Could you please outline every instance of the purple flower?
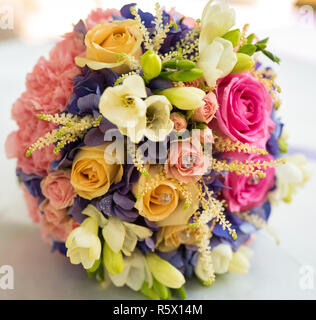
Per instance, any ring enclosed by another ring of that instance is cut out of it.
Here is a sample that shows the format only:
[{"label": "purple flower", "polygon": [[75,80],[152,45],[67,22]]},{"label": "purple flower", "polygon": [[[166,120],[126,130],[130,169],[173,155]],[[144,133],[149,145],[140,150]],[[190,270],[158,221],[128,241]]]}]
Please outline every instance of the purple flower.
[{"label": "purple flower", "polygon": [[91,114],[98,116],[99,112],[98,104],[99,104],[100,97],[106,88],[113,85],[118,78],[118,76],[115,72],[110,69],[94,70],[89,69],[87,66],[82,69],[82,73],[74,77],[73,82],[74,89],[72,94],[69,100],[67,111],[71,113],[80,115]]},{"label": "purple flower", "polygon": [[[211,249],[222,243],[227,244],[231,246],[233,251],[237,251],[240,246],[244,243],[249,240],[251,234],[257,231],[257,228],[252,224],[237,217],[237,215],[225,210],[226,219],[232,224],[231,228],[236,230],[237,235],[237,239],[235,241],[229,233],[227,229],[223,230],[222,226],[217,223],[212,231],[213,236],[210,240]],[[265,221],[268,220],[271,210],[271,206],[269,200],[259,207],[253,208],[249,213],[256,215]]]},{"label": "purple flower", "polygon": [[[154,21],[154,17],[151,13],[145,12],[141,11],[143,10],[137,9],[138,13],[146,28],[154,28],[155,26]],[[136,3],[133,3],[125,5],[120,9],[121,16],[127,19],[134,19],[135,16],[131,13],[131,7],[135,7],[136,10]]]},{"label": "purple flower", "polygon": [[22,182],[30,194],[34,197],[39,197],[39,204],[45,199],[42,193],[41,189],[40,184],[42,180],[42,177],[38,176],[35,174],[26,174],[21,171],[22,170],[16,169],[16,174],[21,182]]},{"label": "purple flower", "polygon": [[271,119],[274,121],[275,125],[274,131],[272,132],[268,141],[267,142],[266,147],[268,152],[275,157],[278,157],[280,153],[280,147],[278,144],[278,139],[281,137],[283,129],[284,124],[281,121],[281,119],[276,117],[276,112],[274,108],[271,114]]},{"label": "purple flower", "polygon": [[194,268],[196,265],[198,253],[198,248],[193,246],[186,246],[182,245],[176,250],[169,252],[161,252],[157,251],[156,253],[162,258],[166,260],[179,270],[186,276],[190,278],[191,278],[193,274]]}]

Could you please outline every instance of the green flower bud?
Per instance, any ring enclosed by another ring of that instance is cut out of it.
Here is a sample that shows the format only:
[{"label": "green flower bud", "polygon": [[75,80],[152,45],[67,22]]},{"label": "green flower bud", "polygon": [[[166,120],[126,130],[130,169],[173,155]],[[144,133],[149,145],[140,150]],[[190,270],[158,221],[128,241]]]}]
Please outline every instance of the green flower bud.
[{"label": "green flower bud", "polygon": [[193,81],[199,79],[203,74],[203,70],[195,68],[193,68],[189,70],[184,70],[176,72],[171,71],[163,72],[160,73],[160,77],[167,80],[174,81]]},{"label": "green flower bud", "polygon": [[163,69],[171,69],[186,70],[190,70],[194,68],[195,67],[195,63],[193,61],[187,60],[170,60],[162,64]]},{"label": "green flower bud", "polygon": [[176,294],[181,298],[179,299],[185,300],[186,298],[186,291],[184,286],[180,287],[182,288],[176,289],[175,290]]},{"label": "green flower bud", "polygon": [[141,64],[144,75],[145,81],[149,81],[154,78],[158,77],[161,71],[162,63],[160,57],[151,50],[147,50],[141,57]]},{"label": "green flower bud", "polygon": [[106,268],[110,275],[114,275],[118,273],[121,273],[124,269],[124,264],[123,257],[121,252],[120,250],[117,254],[111,249],[107,243],[104,244],[103,253],[103,261]]},{"label": "green flower bud", "polygon": [[240,29],[236,29],[229,31],[222,37],[225,39],[231,42],[233,46],[234,47],[235,47],[239,44],[241,36],[241,32]]},{"label": "green flower bud", "polygon": [[144,282],[140,290],[143,295],[150,298],[150,299],[155,300],[160,300],[160,296],[151,288],[150,289],[147,282]]},{"label": "green flower bud", "polygon": [[162,299],[167,300],[171,294],[169,289],[165,286],[155,279],[153,279],[153,288],[155,291]]},{"label": "green flower bud", "polygon": [[246,44],[242,46],[238,51],[239,53],[243,53],[248,55],[251,56],[255,53],[257,49],[256,45],[252,44]]},{"label": "green flower bud", "polygon": [[158,92],[160,93],[157,94],[161,94],[167,97],[171,104],[182,110],[193,110],[198,108],[204,105],[203,99],[206,93],[202,90],[194,87],[175,87],[173,88],[166,89]]},{"label": "green flower bud", "polygon": [[93,266],[89,269],[87,269],[87,272],[90,273],[94,273],[99,267],[101,262],[101,258],[97,260],[96,260]]},{"label": "green flower bud", "polygon": [[237,62],[232,71],[232,73],[237,73],[249,71],[254,65],[254,61],[249,55],[242,53],[236,53],[237,58]]}]

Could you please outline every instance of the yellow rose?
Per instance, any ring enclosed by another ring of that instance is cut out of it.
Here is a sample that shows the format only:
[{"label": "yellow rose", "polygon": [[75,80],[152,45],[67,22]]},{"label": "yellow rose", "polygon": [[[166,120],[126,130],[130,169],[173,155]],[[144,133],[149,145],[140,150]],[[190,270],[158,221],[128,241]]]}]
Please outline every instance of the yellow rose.
[{"label": "yellow rose", "polygon": [[201,239],[200,234],[198,229],[193,227],[188,227],[188,224],[183,224],[185,225],[168,226],[160,229],[157,234],[156,247],[159,251],[164,252],[168,252],[177,249],[181,244],[192,245],[198,245]]},{"label": "yellow rose", "polygon": [[71,175],[71,182],[76,192],[82,197],[89,200],[103,195],[108,191],[111,184],[117,183],[121,180],[123,173],[123,169],[121,164],[114,163],[110,164],[105,160],[105,148],[111,143],[107,143],[96,147],[82,147],[76,155],[73,163]]},{"label": "yellow rose", "polygon": [[[137,198],[135,206],[139,211],[139,214],[151,221],[155,221],[158,226],[181,225],[185,224],[192,215],[198,208],[198,203],[197,196],[199,191],[197,187],[193,182],[185,185],[187,193],[191,199],[190,206],[186,209],[186,198],[179,187],[179,183],[173,179],[165,178],[160,175],[160,166],[145,166],[150,175],[150,179],[141,174],[139,181],[133,185],[133,191]],[[148,183],[147,190],[143,187]],[[149,186],[153,184],[153,188]]]},{"label": "yellow rose", "polygon": [[118,55],[125,54],[132,56],[138,60],[139,60],[142,53],[141,45],[142,39],[142,35],[137,25],[136,21],[129,19],[122,21],[115,21],[111,23],[106,22],[98,24],[88,31],[85,37],[86,53],[86,57],[76,57],[76,64],[81,67],[86,65],[90,68],[96,70],[106,68],[110,68],[120,74],[128,72],[129,68],[126,59],[122,56],[118,61]]}]

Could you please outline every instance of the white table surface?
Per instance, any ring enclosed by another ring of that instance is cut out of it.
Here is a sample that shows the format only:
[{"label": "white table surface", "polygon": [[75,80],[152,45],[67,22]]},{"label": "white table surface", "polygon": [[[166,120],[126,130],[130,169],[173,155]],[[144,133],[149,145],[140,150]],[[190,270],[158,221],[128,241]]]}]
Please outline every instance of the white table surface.
[{"label": "white table surface", "polygon": [[[30,71],[39,56],[48,52],[51,44],[33,46],[17,41],[0,42],[0,99],[1,103],[0,132],[0,251],[0,266],[7,264],[14,267],[14,290],[0,290],[0,299],[142,299],[141,295],[130,290],[113,287],[109,290],[105,290],[92,280],[88,279],[80,267],[71,265],[66,258],[58,253],[50,253],[50,248],[42,242],[39,227],[30,222],[15,176],[15,161],[5,159],[4,144],[6,136],[15,128],[15,123],[10,118],[11,105],[24,88],[24,79],[26,72]],[[300,285],[300,270],[303,265],[311,265],[316,271],[316,213],[315,204],[316,180],[312,178],[297,195],[291,205],[283,204],[274,209],[270,222],[277,231],[282,243],[278,247],[272,238],[263,231],[259,232],[251,246],[254,251],[249,274],[244,276],[231,274],[220,276],[212,287],[202,287],[197,280],[192,280],[187,283],[187,294],[189,299],[316,299],[316,275],[314,271],[314,290],[301,290]],[[298,55],[286,42],[287,31],[274,30],[275,38],[273,44],[275,51],[282,55],[282,63],[277,69],[279,76],[278,81],[283,90],[283,104],[280,111],[290,135],[290,146],[314,153],[310,160],[311,173],[315,178],[316,170],[316,128],[315,124],[316,114],[316,68],[315,55],[309,55],[309,49],[302,47]],[[305,53],[308,58],[300,59]]]}]

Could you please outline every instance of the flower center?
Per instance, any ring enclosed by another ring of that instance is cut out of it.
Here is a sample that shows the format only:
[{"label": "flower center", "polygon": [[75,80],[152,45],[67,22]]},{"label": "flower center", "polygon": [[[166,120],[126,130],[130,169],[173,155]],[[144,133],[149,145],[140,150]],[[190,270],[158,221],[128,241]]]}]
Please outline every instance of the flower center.
[{"label": "flower center", "polygon": [[126,94],[127,95],[123,95],[121,98],[122,100],[122,104],[126,107],[130,108],[135,107],[135,102],[134,98]]},{"label": "flower center", "polygon": [[158,198],[158,202],[163,205],[165,205],[169,204],[172,200],[172,195],[169,193],[164,193],[160,194]]},{"label": "flower center", "polygon": [[257,185],[259,183],[260,179],[258,176],[251,176],[253,177],[249,178],[248,183],[250,185]]},{"label": "flower center", "polygon": [[184,168],[189,169],[193,167],[197,160],[197,159],[196,155],[192,154],[187,154],[185,155],[184,155],[182,160],[182,164]]}]

